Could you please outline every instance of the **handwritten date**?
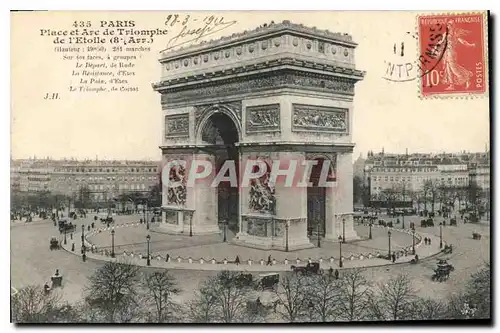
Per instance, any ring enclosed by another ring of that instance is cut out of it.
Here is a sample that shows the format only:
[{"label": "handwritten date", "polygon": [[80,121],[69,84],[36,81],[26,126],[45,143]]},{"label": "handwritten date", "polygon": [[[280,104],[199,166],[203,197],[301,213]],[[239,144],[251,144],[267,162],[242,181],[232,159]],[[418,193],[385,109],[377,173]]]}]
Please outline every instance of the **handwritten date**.
[{"label": "handwritten date", "polygon": [[227,28],[237,23],[235,20],[227,21],[221,16],[217,16],[211,15],[204,17],[201,21],[196,18],[193,18],[189,15],[181,16],[177,14],[168,15],[165,21],[165,25],[168,26],[173,27],[177,25],[181,25],[181,31],[169,40],[165,49],[160,52],[166,51],[177,46],[193,42],[196,42],[202,38]]}]

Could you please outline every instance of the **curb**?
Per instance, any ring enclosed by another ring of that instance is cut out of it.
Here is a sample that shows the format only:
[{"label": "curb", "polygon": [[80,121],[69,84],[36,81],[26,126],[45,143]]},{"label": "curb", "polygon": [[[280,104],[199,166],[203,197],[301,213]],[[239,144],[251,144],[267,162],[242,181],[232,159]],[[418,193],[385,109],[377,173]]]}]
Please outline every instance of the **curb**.
[{"label": "curb", "polygon": [[[203,258],[198,259],[177,257],[175,258],[158,255],[154,256],[150,255],[151,266],[147,266],[144,261],[146,257],[140,253],[135,254],[132,252],[125,251],[119,254],[115,254],[115,258],[111,258],[109,249],[98,251],[97,247],[89,242],[85,236],[85,245],[93,250],[87,252],[87,260],[100,261],[114,261],[120,258],[126,258],[132,261],[134,265],[147,268],[155,268],[187,270],[222,270],[232,268],[229,270],[247,270],[260,272],[266,271],[270,268],[274,271],[289,271],[291,265],[297,264],[298,265],[314,261],[310,258],[306,259],[286,259],[282,262],[278,262],[274,259],[271,266],[265,265],[266,261],[262,259],[255,262],[252,260],[241,261],[239,265],[234,264],[226,259],[220,260],[213,258],[207,260]],[[340,268],[338,264],[339,259],[332,257],[323,259],[319,257],[320,266],[334,266],[338,269],[367,268],[397,265],[408,264],[413,257],[411,254],[399,257],[406,258],[408,256],[409,260],[401,262],[387,262],[387,259],[381,258],[382,254],[376,251],[376,254],[369,253],[367,256],[361,254],[357,256],[352,255],[348,258],[342,257],[344,265],[349,262],[362,260],[370,262],[370,260],[378,259],[386,261],[386,264],[382,264],[371,262],[375,265],[369,265]],[[120,228],[140,225],[139,222],[122,224],[112,227],[98,228],[91,231],[85,235],[93,235],[116,228]],[[423,235],[415,233],[415,237],[419,242],[415,244],[415,248],[421,247],[422,243]],[[63,249],[72,254],[78,256],[81,251],[71,251],[68,243],[66,246],[62,245]],[[411,234],[411,230],[404,230],[379,226],[378,227]],[[422,261],[426,260],[442,253],[441,251],[429,255],[420,259]],[[407,249],[407,253],[411,252],[412,245],[402,249]],[[401,248],[397,253],[404,253]],[[434,238],[437,236],[429,235]],[[75,237],[79,238],[77,233]],[[162,265],[154,265],[160,263]]]}]

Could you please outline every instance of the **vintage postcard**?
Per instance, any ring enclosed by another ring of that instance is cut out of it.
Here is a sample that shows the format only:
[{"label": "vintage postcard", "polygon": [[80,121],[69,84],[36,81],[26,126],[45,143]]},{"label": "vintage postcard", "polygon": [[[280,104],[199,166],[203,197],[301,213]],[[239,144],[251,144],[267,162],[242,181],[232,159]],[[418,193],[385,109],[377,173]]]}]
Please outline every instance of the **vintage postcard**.
[{"label": "vintage postcard", "polygon": [[439,321],[491,322],[490,135],[488,33],[489,13],[485,11],[421,12],[406,11],[364,12],[204,12],[134,11],[11,12],[11,199],[10,222],[11,254],[11,322],[18,323],[267,323]]}]

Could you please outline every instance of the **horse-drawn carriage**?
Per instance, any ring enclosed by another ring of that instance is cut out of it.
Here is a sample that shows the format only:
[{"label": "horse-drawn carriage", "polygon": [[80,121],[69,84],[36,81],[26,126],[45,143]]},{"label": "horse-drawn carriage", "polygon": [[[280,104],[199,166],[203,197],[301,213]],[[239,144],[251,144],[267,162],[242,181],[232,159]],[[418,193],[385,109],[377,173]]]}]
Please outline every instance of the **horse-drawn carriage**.
[{"label": "horse-drawn carriage", "polygon": [[450,264],[444,259],[440,259],[438,262],[437,267],[434,271],[434,273],[432,277],[432,281],[436,281],[441,282],[446,281],[449,277],[450,272],[454,271],[454,267]]},{"label": "horse-drawn carriage", "polygon": [[421,222],[421,227],[433,227],[434,225],[433,219],[431,218],[427,218],[429,219],[422,219]]},{"label": "horse-drawn carriage", "polygon": [[57,241],[56,237],[52,237],[50,240],[50,245],[49,247],[52,252],[52,250],[56,250],[60,249],[60,245],[58,239]]},{"label": "horse-drawn carriage", "polygon": [[320,268],[320,267],[319,263],[314,262],[310,263],[309,263],[305,266],[298,266],[292,265],[291,268],[293,272],[300,274],[322,274],[323,272]]},{"label": "horse-drawn carriage", "polygon": [[481,234],[474,232],[472,235],[473,239],[476,240],[481,240]]},{"label": "horse-drawn carriage", "polygon": [[66,221],[68,220],[59,220],[59,230],[61,233],[74,232],[76,229],[76,225],[75,225],[71,222]]},{"label": "horse-drawn carriage", "polygon": [[278,286],[279,280],[279,273],[268,273],[264,274],[260,274],[259,276],[260,280],[260,284],[263,290],[276,290]]},{"label": "horse-drawn carriage", "polygon": [[451,254],[453,250],[453,248],[451,244],[450,245],[446,244],[442,251],[443,253],[447,254]]}]

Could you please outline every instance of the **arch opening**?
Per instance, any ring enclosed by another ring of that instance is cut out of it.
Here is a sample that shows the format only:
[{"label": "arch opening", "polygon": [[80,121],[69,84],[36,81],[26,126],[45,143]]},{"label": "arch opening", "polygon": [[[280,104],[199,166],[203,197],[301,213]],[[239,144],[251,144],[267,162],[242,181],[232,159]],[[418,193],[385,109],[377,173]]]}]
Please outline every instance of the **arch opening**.
[{"label": "arch opening", "polygon": [[[215,162],[215,170],[217,175],[225,162],[230,161],[234,163],[238,184],[238,186],[233,186],[229,180],[222,181],[218,184],[217,191],[217,214],[219,227],[222,231],[226,222],[226,227],[236,234],[239,230],[239,151],[236,145],[239,140],[239,134],[238,129],[234,121],[229,116],[224,113],[217,112],[211,115],[204,124],[201,135],[201,139],[203,143],[214,146]],[[229,170],[227,170],[224,176],[229,176]]]}]

